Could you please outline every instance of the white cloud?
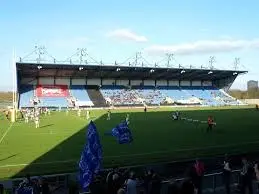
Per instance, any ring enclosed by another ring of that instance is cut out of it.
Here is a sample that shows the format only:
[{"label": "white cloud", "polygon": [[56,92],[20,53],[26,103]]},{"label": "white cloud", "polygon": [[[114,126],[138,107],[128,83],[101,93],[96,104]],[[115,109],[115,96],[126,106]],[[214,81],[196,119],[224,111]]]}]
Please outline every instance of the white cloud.
[{"label": "white cloud", "polygon": [[147,42],[147,38],[145,36],[139,35],[135,33],[128,29],[118,29],[113,31],[112,31],[108,33],[107,34],[108,37],[110,37],[122,40],[126,40],[138,42]]},{"label": "white cloud", "polygon": [[234,40],[234,38],[228,35],[222,35],[218,37],[221,39],[224,40]]},{"label": "white cloud", "polygon": [[184,55],[201,54],[216,53],[225,52],[229,52],[244,49],[251,48],[255,48],[259,47],[259,39],[256,39],[252,40],[205,40],[188,43],[172,45],[154,45],[149,47],[144,50],[149,54],[159,55],[167,53],[173,53],[179,55]]},{"label": "white cloud", "polygon": [[252,43],[251,47],[259,49],[259,41],[256,41]]}]

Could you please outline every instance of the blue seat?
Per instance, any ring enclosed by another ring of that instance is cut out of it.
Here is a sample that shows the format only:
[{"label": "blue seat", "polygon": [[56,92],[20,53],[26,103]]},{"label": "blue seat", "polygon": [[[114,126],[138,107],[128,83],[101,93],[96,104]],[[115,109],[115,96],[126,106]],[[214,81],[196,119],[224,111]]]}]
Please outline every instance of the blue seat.
[{"label": "blue seat", "polygon": [[106,98],[110,98],[114,105],[129,105],[140,104],[145,103],[153,105],[160,104],[168,97],[174,100],[187,100],[193,97],[199,98],[202,104],[205,105],[215,106],[219,106],[227,104],[234,104],[238,102],[234,100],[231,97],[227,96],[222,92],[218,89],[214,87],[190,86],[179,87],[177,86],[160,86],[156,87],[152,86],[135,86],[130,89],[125,88],[127,87],[119,86],[102,86],[101,91],[102,95]]},{"label": "blue seat", "polygon": [[40,102],[39,106],[48,107],[59,107],[63,108],[68,106],[68,102],[67,102],[66,98],[62,97],[43,97],[39,98]]},{"label": "blue seat", "polygon": [[85,86],[77,85],[72,85],[74,86],[70,86],[70,91],[71,95],[77,99],[79,101],[91,101],[89,96],[86,90],[86,87]]},{"label": "blue seat", "polygon": [[32,85],[21,85],[19,88],[19,107],[31,107],[32,105],[30,101],[33,98],[34,94],[34,86]]}]

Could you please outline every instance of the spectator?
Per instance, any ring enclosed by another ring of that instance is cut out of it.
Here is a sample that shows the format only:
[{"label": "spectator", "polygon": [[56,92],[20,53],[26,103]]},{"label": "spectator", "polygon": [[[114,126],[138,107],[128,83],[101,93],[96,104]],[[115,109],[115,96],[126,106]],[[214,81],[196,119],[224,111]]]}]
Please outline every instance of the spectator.
[{"label": "spectator", "polygon": [[122,188],[120,188],[117,192],[117,194],[126,194],[125,190]]},{"label": "spectator", "polygon": [[28,186],[32,186],[32,182],[29,174],[27,174],[26,177],[25,181]]},{"label": "spectator", "polygon": [[40,194],[49,194],[50,192],[48,183],[45,178],[39,178],[39,188]]},{"label": "spectator", "polygon": [[152,171],[154,170],[151,170],[147,171],[144,177],[144,188],[146,193],[149,194],[150,192],[150,186],[152,177],[154,172]]},{"label": "spectator", "polygon": [[153,173],[153,175],[151,179],[151,185],[150,194],[160,194],[161,186],[161,180],[159,176],[155,173]]},{"label": "spectator", "polygon": [[185,180],[182,184],[180,191],[180,194],[194,194],[195,192],[195,187],[191,180],[187,180],[189,179]]},{"label": "spectator", "polygon": [[137,183],[136,179],[135,174],[134,172],[131,172],[129,177],[130,178],[126,180],[125,183],[126,190],[126,194],[137,194]]},{"label": "spectator", "polygon": [[3,184],[0,184],[0,194],[4,194],[4,188]]},{"label": "spectator", "polygon": [[197,191],[197,194],[202,194],[202,180],[205,170],[203,162],[201,162],[201,161],[197,159],[194,165],[193,166],[191,174],[192,182]]},{"label": "spectator", "polygon": [[223,165],[223,181],[225,185],[226,194],[230,194],[230,187],[231,171],[231,166],[230,161],[228,156],[225,156],[225,159]]},{"label": "spectator", "polygon": [[38,179],[32,179],[33,187],[33,193],[35,194],[39,194],[40,192],[39,187],[39,183]]},{"label": "spectator", "polygon": [[68,194],[72,194],[79,193],[79,188],[77,183],[72,181],[70,182],[69,183],[69,189]]},{"label": "spectator", "polygon": [[179,194],[180,190],[179,192],[179,188],[177,184],[175,183],[170,183],[168,189],[168,194]]},{"label": "spectator", "polygon": [[254,166],[254,170],[257,184],[257,191],[259,194],[259,164],[257,161]]},{"label": "spectator", "polygon": [[116,193],[118,189],[117,185],[118,184],[114,182],[114,180],[117,181],[117,179],[115,179],[119,176],[118,173],[118,168],[116,167],[114,167],[108,174],[106,178],[107,188],[107,194],[112,194]]},{"label": "spectator", "polygon": [[105,194],[106,192],[105,193],[104,183],[103,183],[101,178],[100,176],[96,176],[95,178],[94,176],[94,181],[90,184],[89,188],[91,192],[91,194]]},{"label": "spectator", "polygon": [[253,193],[252,182],[252,178],[251,165],[250,167],[249,163],[246,158],[242,158],[242,162],[241,177],[241,192],[242,194],[246,194],[248,189],[249,194],[252,194]]},{"label": "spectator", "polygon": [[120,176],[119,172],[118,172],[114,174],[113,177],[113,188],[115,192],[115,193],[120,189],[122,184],[121,180],[121,176]]}]

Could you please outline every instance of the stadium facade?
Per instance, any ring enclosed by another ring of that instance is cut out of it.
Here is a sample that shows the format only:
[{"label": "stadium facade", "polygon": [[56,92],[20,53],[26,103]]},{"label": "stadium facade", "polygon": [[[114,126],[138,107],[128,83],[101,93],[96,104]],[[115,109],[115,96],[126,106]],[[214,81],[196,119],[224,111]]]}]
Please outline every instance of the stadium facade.
[{"label": "stadium facade", "polygon": [[248,73],[245,71],[204,69],[176,68],[154,67],[125,66],[111,65],[93,65],[69,64],[17,62],[16,67],[18,98],[18,107],[32,107],[36,98],[39,102],[38,106],[49,107],[96,107],[119,106],[173,105],[199,105],[210,106],[237,105],[241,103],[226,93],[238,75]]}]

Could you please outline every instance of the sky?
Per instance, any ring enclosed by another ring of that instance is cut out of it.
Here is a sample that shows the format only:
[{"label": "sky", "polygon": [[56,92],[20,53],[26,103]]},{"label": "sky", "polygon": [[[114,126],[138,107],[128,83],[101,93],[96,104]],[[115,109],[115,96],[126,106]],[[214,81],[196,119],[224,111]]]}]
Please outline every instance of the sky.
[{"label": "sky", "polygon": [[[19,56],[26,60],[33,60],[37,58],[37,54],[31,53],[36,45],[45,47],[49,55],[44,55],[43,60],[51,60],[50,55],[58,61],[63,61],[70,58],[79,48],[86,48],[88,53],[94,60],[109,64],[114,63],[132,62],[136,52],[141,52],[142,60],[151,64],[157,62],[161,66],[165,64],[167,52],[174,54],[170,65],[193,66],[197,67],[209,65],[210,56],[215,56],[214,69],[234,69],[234,58],[239,58],[240,62],[238,66],[238,70],[247,70],[248,74],[239,76],[231,88],[238,89],[246,89],[246,82],[251,79],[259,81],[259,1],[255,0],[240,1],[230,0],[217,0],[213,1],[203,0],[171,0],[149,1],[145,0],[139,1],[135,0],[127,1],[115,0],[103,1],[97,0],[93,1],[81,0],[68,1],[52,0],[37,1],[33,0],[0,0],[0,90],[12,90],[12,65],[13,51],[15,50],[17,61]],[[78,60],[78,56],[74,56],[72,60]]]}]

